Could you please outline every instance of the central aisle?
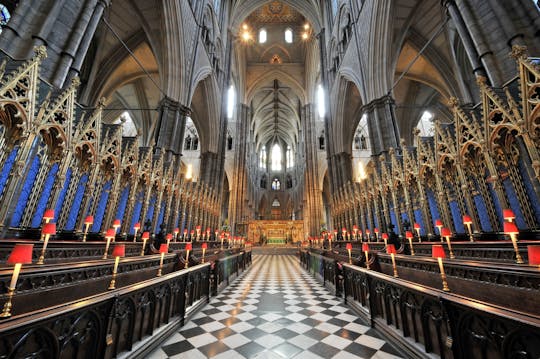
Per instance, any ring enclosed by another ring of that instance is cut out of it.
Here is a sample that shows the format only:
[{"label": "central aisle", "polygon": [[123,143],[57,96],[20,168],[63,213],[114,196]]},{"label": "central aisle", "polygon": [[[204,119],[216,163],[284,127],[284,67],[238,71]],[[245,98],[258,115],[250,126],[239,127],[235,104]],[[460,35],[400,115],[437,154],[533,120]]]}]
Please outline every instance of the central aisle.
[{"label": "central aisle", "polygon": [[298,259],[290,255],[254,255],[252,267],[214,299],[177,333],[172,336],[158,349],[149,356],[154,359],[171,357],[191,359],[206,358],[280,358],[398,358],[394,349],[383,340],[348,308],[300,267]]}]

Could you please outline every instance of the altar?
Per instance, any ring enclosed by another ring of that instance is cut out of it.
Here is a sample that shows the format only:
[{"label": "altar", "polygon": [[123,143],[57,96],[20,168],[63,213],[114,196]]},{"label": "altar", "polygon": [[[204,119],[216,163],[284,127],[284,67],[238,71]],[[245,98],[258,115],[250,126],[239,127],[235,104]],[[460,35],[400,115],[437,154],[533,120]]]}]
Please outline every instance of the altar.
[{"label": "altar", "polygon": [[248,223],[247,239],[256,245],[281,245],[292,244],[303,240],[303,220],[253,220]]}]

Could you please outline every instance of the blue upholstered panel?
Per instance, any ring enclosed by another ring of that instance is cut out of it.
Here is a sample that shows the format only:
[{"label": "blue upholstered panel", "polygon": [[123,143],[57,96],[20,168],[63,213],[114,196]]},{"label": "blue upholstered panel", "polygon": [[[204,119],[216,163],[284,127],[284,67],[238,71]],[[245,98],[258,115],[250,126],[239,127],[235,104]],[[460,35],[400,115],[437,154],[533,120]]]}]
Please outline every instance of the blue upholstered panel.
[{"label": "blue upholstered panel", "polygon": [[493,229],[490,222],[489,217],[485,203],[482,197],[483,196],[478,195],[474,197],[474,200],[479,217],[482,231],[493,231]]},{"label": "blue upholstered panel", "polygon": [[[65,197],[69,188],[70,180],[71,182],[72,170],[70,169],[69,168],[66,174],[66,178],[64,182],[63,187],[58,198],[58,200],[55,207],[55,212],[56,216],[60,216],[60,214],[64,204]],[[62,210],[67,210],[67,208],[65,208]]]},{"label": "blue upholstered panel", "polygon": [[[45,181],[40,198],[37,205],[36,210],[32,219],[30,226],[33,228],[37,228],[41,226],[42,220],[43,215],[46,209],[49,198],[53,187],[59,167],[57,163],[54,163],[51,167]],[[55,209],[55,216],[54,223],[57,220],[59,213]]]},{"label": "blue upholstered panel", "polygon": [[[521,158],[518,164],[519,166],[519,171],[522,177],[526,192],[530,200],[529,202],[534,212],[536,218],[537,224],[540,223],[540,198],[537,197],[533,187],[531,179],[528,174],[526,169],[524,167],[523,161]],[[534,178],[533,181],[537,181]]]},{"label": "blue upholstered panel", "polygon": [[123,223],[124,219],[124,215],[129,197],[129,190],[130,188],[128,184],[122,191],[119,199],[117,211],[115,219],[120,219]]},{"label": "blue upholstered panel", "polygon": [[153,217],[156,204],[156,200],[157,200],[155,195],[151,196],[148,209],[146,216],[145,221],[149,219],[151,221]]},{"label": "blue upholstered panel", "polygon": [[32,161],[30,168],[27,175],[21,192],[17,200],[17,204],[14,212],[10,222],[10,226],[14,227],[18,227],[22,218],[29,197],[31,193],[34,182],[39,171],[40,165],[40,160],[39,156],[35,156]]},{"label": "blue upholstered panel", "polygon": [[496,208],[494,208],[498,218],[501,223],[503,222],[502,211],[502,209],[499,201],[494,189],[493,184],[489,183],[488,186],[489,191],[491,196],[493,200],[494,206]]},{"label": "blue upholstered panel", "polygon": [[166,201],[162,201],[160,211],[158,218],[157,224],[157,228],[155,228],[155,232],[159,232],[160,231],[160,227],[163,222],[164,218],[165,207],[166,205]]},{"label": "blue upholstered panel", "polygon": [[111,188],[111,182],[109,179],[104,185],[101,195],[99,197],[99,201],[96,209],[96,213],[94,215],[94,223],[92,227],[92,232],[96,232],[100,231],[101,227],[103,221],[109,195],[109,192]]},{"label": "blue upholstered panel", "polygon": [[82,175],[78,185],[70,211],[66,225],[66,230],[74,230],[76,225],[77,218],[83,198],[86,186],[88,179],[88,174]]},{"label": "blue upholstered panel", "polygon": [[[422,212],[420,209],[416,209],[415,211],[414,209],[415,222],[420,224],[421,227],[420,232],[421,235],[425,235],[426,234],[425,229],[425,225],[423,221]],[[410,227],[413,228],[414,230],[414,227]],[[414,223],[411,224],[414,225]]]},{"label": "blue upholstered panel", "polygon": [[[397,221],[395,213],[393,209],[391,210],[390,211],[390,217],[391,223],[392,223],[394,227],[393,226],[393,231],[396,232],[398,227],[397,226]],[[390,230],[389,228],[389,232],[391,232]]]},{"label": "blue upholstered panel", "polygon": [[440,219],[440,214],[438,210],[437,204],[434,192],[431,189],[427,189],[426,192],[429,206],[431,214],[433,220]]},{"label": "blue upholstered panel", "polygon": [[[133,215],[131,220],[131,224],[129,230],[129,234],[134,234],[134,230],[133,228],[135,224],[139,220],[142,209],[142,204],[144,196],[144,192],[142,190],[137,196],[133,211]],[[143,228],[143,223],[141,223],[141,231]]]},{"label": "blue upholstered panel", "polygon": [[454,223],[455,231],[458,233],[464,233],[466,232],[464,227],[463,222],[462,216],[460,212],[458,203],[456,201],[452,201],[451,203],[450,201],[450,206],[452,217]]},{"label": "blue upholstered panel", "polygon": [[514,212],[516,216],[515,220],[516,224],[519,229],[526,229],[527,225],[524,220],[520,205],[514,189],[510,179],[506,178],[503,182],[504,187],[506,192],[510,207]]}]

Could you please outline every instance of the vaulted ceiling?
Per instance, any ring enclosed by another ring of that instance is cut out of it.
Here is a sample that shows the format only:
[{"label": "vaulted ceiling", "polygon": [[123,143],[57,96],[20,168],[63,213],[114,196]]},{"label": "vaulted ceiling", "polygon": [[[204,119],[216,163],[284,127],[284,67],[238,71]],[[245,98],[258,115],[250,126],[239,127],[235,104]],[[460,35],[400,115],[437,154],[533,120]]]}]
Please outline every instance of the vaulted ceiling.
[{"label": "vaulted ceiling", "polygon": [[[298,111],[301,102],[300,97],[304,91],[304,74],[306,51],[307,44],[302,40],[301,36],[306,25],[311,26],[303,15],[291,6],[281,1],[272,1],[264,4],[247,16],[241,26],[240,33],[247,31],[251,32],[252,41],[242,45],[247,67],[248,83],[256,83],[253,91],[250,95],[251,105],[253,111],[252,124],[257,148],[276,142],[289,145],[295,148],[298,141],[300,122],[300,117]],[[263,43],[258,42],[258,34],[263,28],[267,35],[267,40]],[[285,41],[285,33],[287,29],[291,30],[293,41],[289,43]],[[297,86],[293,88],[291,82],[295,82]]]}]

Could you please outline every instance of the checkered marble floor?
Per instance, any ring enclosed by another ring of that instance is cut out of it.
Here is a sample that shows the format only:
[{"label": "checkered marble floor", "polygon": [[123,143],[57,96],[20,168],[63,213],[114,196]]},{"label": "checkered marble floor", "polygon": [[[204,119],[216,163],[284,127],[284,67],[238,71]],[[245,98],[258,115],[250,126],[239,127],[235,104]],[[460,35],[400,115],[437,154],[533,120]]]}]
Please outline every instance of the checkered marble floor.
[{"label": "checkered marble floor", "polygon": [[297,258],[289,255],[262,255],[253,257],[253,265],[232,284],[216,297],[177,333],[168,338],[161,347],[150,354],[150,359],[173,358],[197,359],[202,358],[230,359],[253,358],[294,358],[298,359],[319,358],[375,358],[382,359],[399,358],[399,353],[364,322],[332,295],[301,267]]}]

